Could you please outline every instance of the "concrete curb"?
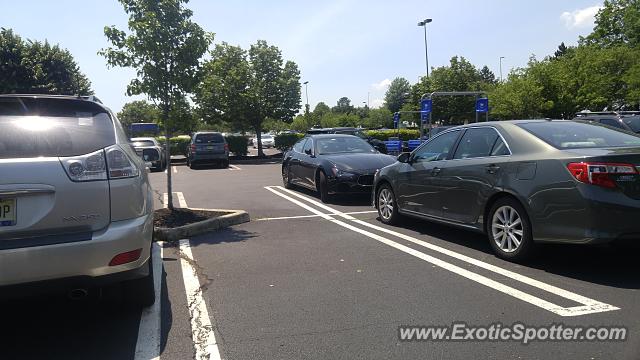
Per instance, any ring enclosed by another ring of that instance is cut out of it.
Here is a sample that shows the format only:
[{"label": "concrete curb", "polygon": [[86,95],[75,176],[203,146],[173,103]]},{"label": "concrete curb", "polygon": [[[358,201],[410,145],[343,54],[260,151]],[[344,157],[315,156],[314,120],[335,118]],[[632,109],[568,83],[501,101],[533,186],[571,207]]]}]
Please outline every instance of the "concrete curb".
[{"label": "concrete curb", "polygon": [[218,217],[174,228],[154,228],[154,241],[165,241],[170,242],[177,241],[181,239],[188,238],[212,231],[238,224],[245,223],[250,221],[250,216],[246,211],[240,210],[208,209],[196,208],[188,208],[194,210],[225,212],[229,213],[219,217]]}]

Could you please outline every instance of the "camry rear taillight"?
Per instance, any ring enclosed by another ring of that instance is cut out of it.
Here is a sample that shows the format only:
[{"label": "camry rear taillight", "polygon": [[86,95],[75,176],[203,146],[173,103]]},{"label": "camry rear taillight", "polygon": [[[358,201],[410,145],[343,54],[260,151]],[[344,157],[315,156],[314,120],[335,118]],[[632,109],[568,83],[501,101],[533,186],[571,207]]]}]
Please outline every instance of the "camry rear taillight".
[{"label": "camry rear taillight", "polygon": [[616,163],[606,163],[584,162],[580,162],[578,163],[570,163],[566,166],[573,176],[579,181],[584,183],[591,184],[608,188],[616,188],[616,177],[623,175],[634,175],[639,174],[634,164]]},{"label": "camry rear taillight", "polygon": [[139,171],[136,165],[118,145],[114,145],[102,150],[80,156],[59,158],[64,169],[71,181],[79,182],[103,180],[134,177],[139,175]]},{"label": "camry rear taillight", "polygon": [[191,144],[190,146],[191,152],[195,152],[196,150],[196,146],[195,144]]},{"label": "camry rear taillight", "polygon": [[229,151],[229,147],[228,143],[225,143],[224,145],[224,149],[225,151]]}]

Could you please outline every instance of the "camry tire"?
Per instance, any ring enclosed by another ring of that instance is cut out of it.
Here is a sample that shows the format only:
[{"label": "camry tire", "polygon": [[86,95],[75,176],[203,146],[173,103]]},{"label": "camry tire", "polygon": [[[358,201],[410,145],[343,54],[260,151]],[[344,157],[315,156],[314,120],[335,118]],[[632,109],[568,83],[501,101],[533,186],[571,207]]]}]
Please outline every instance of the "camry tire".
[{"label": "camry tire", "polygon": [[534,245],[532,237],[531,225],[525,209],[519,202],[512,198],[505,197],[495,202],[491,208],[487,222],[487,227],[486,231],[492,248],[496,255],[501,258],[512,261],[520,261],[525,259],[531,255],[534,249]]},{"label": "camry tire", "polygon": [[381,221],[386,224],[395,224],[398,222],[400,215],[398,211],[396,199],[393,190],[390,185],[385,183],[380,186],[377,192],[376,197],[377,204],[378,210],[378,214]]}]

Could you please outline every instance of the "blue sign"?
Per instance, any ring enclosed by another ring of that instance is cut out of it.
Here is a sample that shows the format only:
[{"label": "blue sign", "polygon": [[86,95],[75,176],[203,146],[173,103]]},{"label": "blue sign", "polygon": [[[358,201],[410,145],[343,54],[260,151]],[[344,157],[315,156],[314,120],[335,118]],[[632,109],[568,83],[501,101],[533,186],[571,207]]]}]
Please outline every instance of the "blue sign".
[{"label": "blue sign", "polygon": [[421,101],[421,106],[420,106],[422,114],[427,113],[427,114],[432,112],[432,100],[430,99],[424,99],[422,100]]},{"label": "blue sign", "polygon": [[159,130],[159,125],[154,123],[134,123],[129,125],[129,130],[130,128],[131,133],[135,134],[136,133],[159,133],[160,129]]},{"label": "blue sign", "polygon": [[488,112],[489,107],[488,106],[488,98],[480,98],[476,100],[476,112]]},{"label": "blue sign", "polygon": [[427,112],[421,112],[420,115],[421,120],[423,124],[426,124],[428,122],[429,118],[429,113]]},{"label": "blue sign", "polygon": [[394,113],[393,118],[394,124],[394,128],[397,128],[399,123],[400,117],[400,113],[396,113],[398,112]]}]

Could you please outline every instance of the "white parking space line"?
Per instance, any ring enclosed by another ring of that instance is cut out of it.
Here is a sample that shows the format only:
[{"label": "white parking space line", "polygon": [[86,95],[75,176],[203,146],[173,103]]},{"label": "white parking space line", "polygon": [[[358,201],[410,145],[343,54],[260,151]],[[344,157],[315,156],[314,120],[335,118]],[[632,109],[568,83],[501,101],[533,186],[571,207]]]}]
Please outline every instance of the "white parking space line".
[{"label": "white parking space line", "polygon": [[196,352],[195,357],[196,360],[212,360],[221,359],[210,317],[209,316],[206,304],[202,295],[202,288],[199,281],[196,268],[192,265],[194,261],[193,255],[191,251],[189,240],[185,239],[179,241],[180,251],[182,255],[180,258],[183,277],[187,298],[188,309],[191,321],[192,338]]},{"label": "white parking space line", "polygon": [[230,164],[228,168],[230,170],[234,171],[239,170],[243,170],[240,167]]},{"label": "white parking space line", "polygon": [[486,286],[534,305],[561,316],[575,316],[607,311],[618,310],[619,308],[574,293],[511,271],[481,261],[403,234],[359,220],[345,213],[340,212],[326,205],[302,195],[279,186],[265,188],[268,190],[296,204],[300,205],[302,203],[286,194],[290,194],[318,207],[327,210],[336,215],[360,225],[369,227],[409,241],[440,253],[508,277],[512,279],[584,305],[566,308],[555,304],[465,269],[444,261],[360,228],[327,215],[305,204],[300,206],[336,224],[364,235],[428,262]]},{"label": "white parking space line", "polygon": [[155,295],[156,299],[153,305],[142,310],[141,314],[135,351],[135,360],[154,360],[160,358],[161,326],[161,299],[163,258],[163,243],[154,243],[151,252],[153,271]]},{"label": "white parking space line", "polygon": [[177,166],[172,166],[173,172],[174,173],[178,173]]},{"label": "white parking space line", "polygon": [[165,193],[163,195],[163,207],[166,208],[168,207],[168,195],[169,194]]},{"label": "white parking space line", "polygon": [[182,192],[174,192],[177,196],[180,208],[186,208],[188,207],[184,196]]},{"label": "white parking space line", "polygon": [[[259,218],[255,220],[257,221],[261,221],[280,220],[301,219],[320,217],[320,215],[301,215],[297,216],[287,216],[281,217],[263,218]],[[353,212],[341,213],[343,214],[352,215],[356,214],[360,214],[377,213],[377,211],[359,211],[357,212]],[[339,215],[334,213],[328,213],[330,214],[325,214],[328,215]]]}]

